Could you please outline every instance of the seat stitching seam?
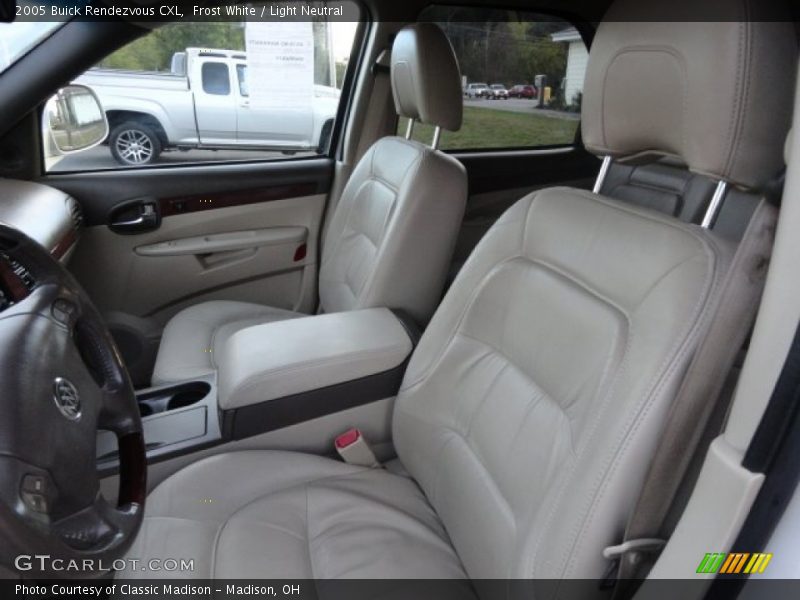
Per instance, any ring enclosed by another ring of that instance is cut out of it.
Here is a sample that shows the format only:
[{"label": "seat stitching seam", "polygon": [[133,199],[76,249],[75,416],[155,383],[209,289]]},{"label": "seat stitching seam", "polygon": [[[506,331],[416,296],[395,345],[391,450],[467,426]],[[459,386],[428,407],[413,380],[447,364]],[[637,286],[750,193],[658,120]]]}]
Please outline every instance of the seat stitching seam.
[{"label": "seat stitching seam", "polygon": [[[684,334],[678,338],[653,376],[650,391],[639,401],[637,409],[629,420],[633,423],[637,419],[636,414],[642,411],[642,406],[652,406],[652,400],[665,385],[681,358],[681,348],[689,343],[697,320],[700,316],[704,305],[711,292],[710,285],[715,276],[716,255],[707,243],[704,247],[711,264],[703,283],[704,293],[701,293],[695,305],[689,326]],[[608,408],[612,391],[628,368],[630,358],[629,353],[634,334],[634,328],[631,322],[623,360],[608,390],[600,408],[595,414],[590,430],[576,458],[580,458],[589,446],[589,441],[595,436],[599,422]],[[577,459],[564,478],[554,499],[542,530],[547,531],[551,526],[560,500],[574,475],[579,461]],[[622,431],[618,438],[622,445],[616,444],[607,464],[615,463],[627,447],[638,426],[639,422],[627,436],[630,426]],[[577,553],[575,547],[580,541],[580,537],[576,538],[579,530],[584,530],[588,525],[585,515],[576,525],[572,535],[574,540],[567,553],[568,563],[563,567],[564,571],[568,570],[574,562]],[[535,571],[536,559],[541,546],[542,535],[536,542],[528,570],[532,575]],[[593,485],[604,487],[609,466],[606,466],[598,476],[599,482]],[[597,491],[583,514],[594,506],[598,498]]]},{"label": "seat stitching seam", "polygon": [[[584,512],[583,523],[579,530],[584,531],[589,528],[595,517],[591,508],[602,500],[608,489],[609,482],[627,451],[638,430],[653,407],[655,399],[660,395],[684,359],[697,350],[696,342],[700,337],[712,315],[715,302],[720,287],[721,279],[718,261],[714,260],[704,283],[706,288],[703,294],[701,294],[689,326],[658,370],[658,376],[654,377],[652,390],[638,404],[637,409],[629,419],[629,424],[618,437],[622,444],[616,444],[602,475],[598,477],[598,485],[593,498]],[[578,536],[573,544],[572,559],[565,567],[565,572],[573,568],[577,551],[580,547],[583,536]]]},{"label": "seat stitching seam", "polygon": [[[539,382],[513,361],[509,359],[505,353],[498,349],[494,345],[460,331],[459,334],[489,348],[495,353],[499,355],[505,362],[504,370],[510,366],[517,372],[527,380],[532,383],[540,399],[546,399],[561,412],[569,422],[570,418],[564,406],[556,399],[557,397],[546,390]],[[470,420],[470,430],[466,431],[468,435],[471,430],[471,426],[476,415],[474,413]],[[572,443],[572,432],[570,428],[570,434],[571,438],[570,443],[573,454],[575,453],[575,449]],[[473,412],[477,412],[485,403],[485,398]],[[530,405],[526,411],[531,411]],[[502,373],[502,370],[497,376]]]},{"label": "seat stitching seam", "polygon": [[[305,520],[306,530],[306,546],[309,563],[309,567],[311,579],[315,581],[314,566],[311,548],[311,533],[309,503],[309,485],[308,483],[304,486],[306,505],[306,516]],[[315,592],[317,592],[316,581],[314,584],[315,588]]]},{"label": "seat stitching seam", "polygon": [[212,548],[212,553],[210,563],[210,578],[214,579],[216,575],[216,565],[218,550],[218,545],[223,531],[227,525],[229,519],[225,519],[217,528],[215,535],[214,542]]},{"label": "seat stitching seam", "polygon": [[374,281],[383,255],[386,249],[386,242],[388,231],[394,227],[394,219],[400,196],[400,189],[405,181],[411,178],[416,178],[421,170],[426,153],[422,151],[416,158],[414,162],[406,169],[389,214],[390,219],[385,223],[383,234],[379,244],[376,247],[376,253],[373,262],[373,267],[364,281],[356,297],[357,306],[364,306],[364,297],[368,295],[371,291],[371,287]]},{"label": "seat stitching seam", "polygon": [[[556,405],[560,406],[555,396],[548,391],[527,372],[508,357],[506,353],[501,350],[494,345],[471,335],[463,331],[459,331],[457,337],[459,336],[467,338],[490,349],[494,353],[499,355],[506,363],[504,369],[510,365],[526,379],[534,385],[544,395]],[[503,372],[501,371],[498,376]]]},{"label": "seat stitching seam", "polygon": [[[439,428],[452,434],[442,446],[439,453],[440,456],[451,443],[455,439],[461,440],[466,448],[475,459],[477,463],[481,468],[481,477],[492,484],[498,495],[503,501],[508,512],[514,522],[516,523],[516,517],[510,505],[501,490],[496,480],[492,477],[491,473],[484,463],[481,457],[470,444],[468,439],[460,432],[456,429],[443,423]],[[437,481],[435,487],[435,492],[438,492],[438,487],[443,469],[439,468],[437,471]],[[405,412],[404,414],[418,421],[423,421],[413,414]],[[437,464],[441,465],[443,461],[439,460]],[[434,499],[438,494],[434,493]]]},{"label": "seat stitching seam", "polygon": [[[515,253],[505,257],[490,268],[476,284],[471,294],[461,308],[459,316],[453,324],[452,331],[430,362],[430,366],[420,373],[416,380],[401,388],[401,392],[407,393],[419,385],[433,372],[437,369],[463,323],[465,316],[491,277],[508,263],[521,256],[520,252]],[[534,192],[520,201],[528,200],[529,204],[526,215],[530,212],[532,202],[539,192]],[[518,222],[501,223],[498,225],[512,227],[519,226]]]},{"label": "seat stitching seam", "polygon": [[468,441],[471,435],[473,426],[478,414],[492,395],[492,390],[503,374],[512,364],[508,359],[501,355],[505,363],[495,375],[486,390],[480,402],[474,408],[471,413],[466,429],[462,435]]},{"label": "seat stitching seam", "polygon": [[[582,512],[584,516],[578,520],[572,533],[573,542],[566,554],[568,561],[563,568],[562,574],[570,570],[574,564],[582,541],[579,531],[585,531],[592,521],[591,507],[601,500],[606,489],[609,476],[614,470],[620,459],[626,452],[639,426],[644,420],[656,397],[667,383],[684,356],[688,352],[692,342],[696,336],[696,329],[704,307],[713,290],[713,281],[716,275],[716,256],[711,252],[711,265],[706,274],[703,284],[704,291],[700,294],[693,311],[689,326],[673,345],[651,379],[650,391],[640,399],[628,420],[628,424],[617,437],[618,443],[613,445],[605,467],[599,472],[593,485],[595,492]],[[597,414],[592,425],[592,431],[587,440],[595,436],[600,418],[608,408],[608,396],[601,410]],[[559,498],[565,493],[568,482],[574,474],[573,468],[559,493]],[[547,528],[551,526],[555,511],[554,507],[546,524]],[[582,454],[589,445],[588,442],[581,449]],[[623,370],[618,373],[617,382]],[[614,391],[612,386],[608,392]]]},{"label": "seat stitching seam", "polygon": [[633,217],[643,220],[658,223],[689,235],[706,247],[709,242],[704,230],[693,224],[687,224],[669,216],[653,213],[649,210],[635,207],[591,192],[575,188],[563,187],[556,187],[541,191],[567,191],[586,200],[598,202],[619,212],[623,212]]}]

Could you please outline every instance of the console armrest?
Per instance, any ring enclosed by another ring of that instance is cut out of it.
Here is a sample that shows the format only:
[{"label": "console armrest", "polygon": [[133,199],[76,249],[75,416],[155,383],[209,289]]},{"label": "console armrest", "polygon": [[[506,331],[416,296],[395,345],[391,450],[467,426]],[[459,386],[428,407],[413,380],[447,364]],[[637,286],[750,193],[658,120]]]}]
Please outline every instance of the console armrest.
[{"label": "console armrest", "polygon": [[216,358],[218,367],[219,405],[222,410],[229,410],[275,400],[336,385],[392,370],[404,362],[412,351],[412,341],[405,327],[390,310],[383,308],[361,310],[319,315],[281,321],[247,328],[232,335]]}]

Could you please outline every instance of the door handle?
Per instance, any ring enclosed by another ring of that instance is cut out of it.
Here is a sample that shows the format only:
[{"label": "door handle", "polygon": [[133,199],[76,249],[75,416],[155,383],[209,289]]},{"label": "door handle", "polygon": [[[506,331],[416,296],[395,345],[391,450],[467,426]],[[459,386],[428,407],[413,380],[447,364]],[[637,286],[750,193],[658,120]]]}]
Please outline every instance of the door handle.
[{"label": "door handle", "polygon": [[161,218],[158,201],[151,198],[143,198],[125,202],[113,208],[109,216],[108,225],[112,231],[122,234],[132,234],[155,230],[160,226]]}]

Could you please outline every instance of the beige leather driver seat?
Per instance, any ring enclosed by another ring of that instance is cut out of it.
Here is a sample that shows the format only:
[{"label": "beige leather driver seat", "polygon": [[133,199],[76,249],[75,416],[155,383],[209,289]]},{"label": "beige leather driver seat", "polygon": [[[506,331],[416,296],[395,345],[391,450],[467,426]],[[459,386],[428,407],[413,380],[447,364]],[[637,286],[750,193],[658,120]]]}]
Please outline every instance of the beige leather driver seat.
[{"label": "beige leather driver seat", "polygon": [[[144,527],[129,555],[141,558],[175,556],[195,558],[195,578],[324,578],[343,577],[600,578],[609,566],[601,551],[619,542],[667,414],[718,299],[719,287],[733,249],[707,229],[578,189],[556,188],[540,190],[520,200],[491,228],[458,275],[415,350],[393,410],[393,438],[405,475],[347,465],[335,460],[298,453],[255,451],[222,454],[198,462],[167,479],[150,495]],[[692,169],[744,188],[758,189],[782,167],[781,147],[790,116],[790,86],[774,84],[792,79],[796,52],[793,27],[780,23],[630,22],[639,0],[621,0],[598,30],[590,55],[584,100],[583,133],[588,149],[621,159],[647,152],[678,156]]]},{"label": "beige leather driver seat", "polygon": [[[420,324],[427,323],[440,300],[467,198],[467,178],[462,164],[438,150],[415,141],[396,137],[385,137],[374,144],[359,161],[348,182],[331,219],[323,249],[319,278],[320,311],[328,313],[375,307],[386,307],[405,311]],[[450,131],[459,130],[462,120],[461,78],[454,52],[444,33],[432,23],[405,28],[394,41],[391,62],[391,80],[397,114]],[[213,301],[192,306],[175,315],[164,330],[152,378],[153,385],[195,378],[215,370],[214,354],[231,335],[246,327],[305,315],[287,310],[245,302]]]}]

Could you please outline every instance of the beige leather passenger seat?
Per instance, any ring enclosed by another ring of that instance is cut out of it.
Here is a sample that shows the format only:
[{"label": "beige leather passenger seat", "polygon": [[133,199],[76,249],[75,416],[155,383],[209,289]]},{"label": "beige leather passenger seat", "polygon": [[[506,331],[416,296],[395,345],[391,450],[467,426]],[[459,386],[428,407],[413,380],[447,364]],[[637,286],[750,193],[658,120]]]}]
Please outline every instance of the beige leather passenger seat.
[{"label": "beige leather passenger seat", "polygon": [[[319,277],[320,311],[328,313],[375,307],[402,309],[420,324],[426,323],[439,303],[467,198],[466,172],[460,162],[430,146],[398,137],[385,137],[374,144],[364,155],[351,175],[333,215],[323,249]],[[434,24],[422,24],[404,29],[394,41],[391,63],[391,80],[397,114],[453,132],[461,128],[462,118],[461,78],[452,47],[443,32]],[[177,314],[165,327],[151,382],[155,385],[203,376],[215,369],[214,354],[236,332],[247,327],[306,315],[270,306],[230,301],[213,301],[192,306]]]},{"label": "beige leather passenger seat", "polygon": [[[344,577],[601,579],[610,566],[602,550],[619,543],[671,408],[720,299],[720,285],[728,271],[734,246],[706,228],[583,190],[562,187],[540,190],[516,202],[483,238],[456,279],[413,352],[393,413],[393,440],[406,476],[302,453],[261,450],[222,454],[197,462],[162,482],[149,497],[144,524],[129,556],[195,558],[196,578],[327,578]],[[797,48],[792,24],[756,21],[763,0],[744,2],[754,21],[737,23],[738,11],[719,23],[648,21],[639,0],[619,0],[599,27],[590,54],[583,106],[583,136],[590,151],[623,159],[649,152],[677,156],[694,171],[738,187],[758,190],[783,167],[782,142],[789,125]],[[524,598],[553,598],[564,590],[545,583]],[[690,14],[695,0],[673,0],[677,14]]]}]

